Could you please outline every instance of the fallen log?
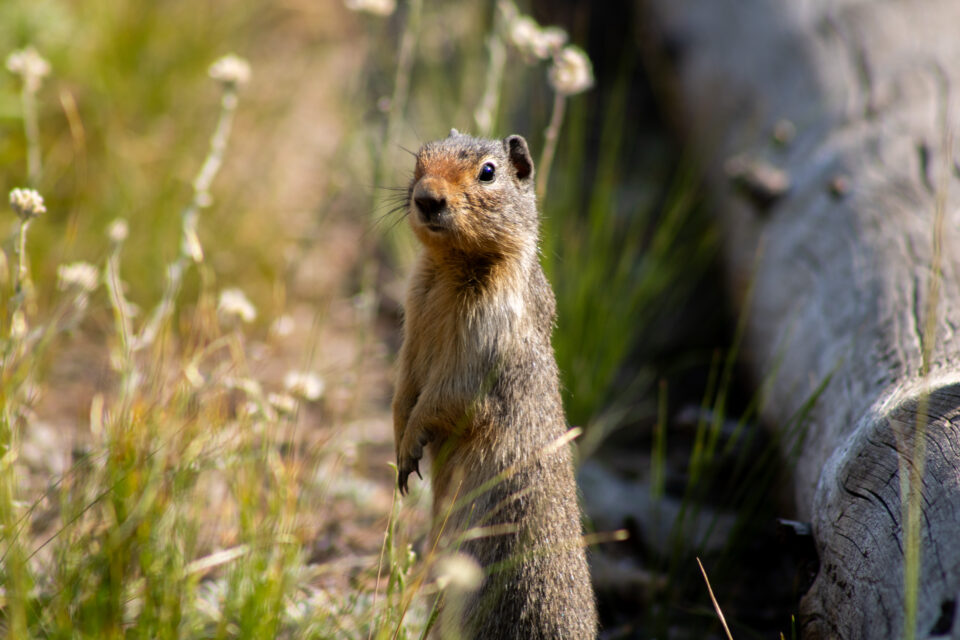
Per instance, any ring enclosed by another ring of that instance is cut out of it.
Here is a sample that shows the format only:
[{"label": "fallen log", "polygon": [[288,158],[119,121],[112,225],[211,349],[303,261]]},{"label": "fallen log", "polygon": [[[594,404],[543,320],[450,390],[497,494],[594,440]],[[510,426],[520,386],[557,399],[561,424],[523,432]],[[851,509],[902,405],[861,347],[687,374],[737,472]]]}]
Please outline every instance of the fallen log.
[{"label": "fallen log", "polygon": [[795,498],[799,517],[812,523],[820,569],[800,605],[803,638],[960,638],[957,603],[960,592],[960,280],[960,220],[956,142],[960,72],[960,1],[870,2],[863,0],[646,0],[652,32],[673,60],[672,93],[690,138],[699,143],[723,223],[726,261],[734,292],[750,289],[745,359],[767,392],[762,415],[771,424],[784,426],[813,403],[801,430],[784,440],[796,447]]}]

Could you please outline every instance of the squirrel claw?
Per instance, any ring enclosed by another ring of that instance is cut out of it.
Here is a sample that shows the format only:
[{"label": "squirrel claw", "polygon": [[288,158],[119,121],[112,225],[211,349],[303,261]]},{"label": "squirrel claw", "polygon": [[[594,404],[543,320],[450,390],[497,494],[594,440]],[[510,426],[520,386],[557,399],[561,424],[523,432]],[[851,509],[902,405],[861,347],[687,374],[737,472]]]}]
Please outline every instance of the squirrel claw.
[{"label": "squirrel claw", "polygon": [[431,440],[431,434],[425,431],[409,434],[403,443],[398,449],[398,487],[402,495],[406,495],[408,491],[408,479],[411,473],[415,472],[422,481],[423,478],[419,468],[419,462],[424,454],[424,448]]},{"label": "squirrel claw", "polygon": [[415,472],[422,481],[422,476],[419,469],[419,459],[408,459],[407,461],[401,462],[398,473],[398,488],[402,496],[406,496],[409,491],[408,484],[408,478],[411,473]]}]

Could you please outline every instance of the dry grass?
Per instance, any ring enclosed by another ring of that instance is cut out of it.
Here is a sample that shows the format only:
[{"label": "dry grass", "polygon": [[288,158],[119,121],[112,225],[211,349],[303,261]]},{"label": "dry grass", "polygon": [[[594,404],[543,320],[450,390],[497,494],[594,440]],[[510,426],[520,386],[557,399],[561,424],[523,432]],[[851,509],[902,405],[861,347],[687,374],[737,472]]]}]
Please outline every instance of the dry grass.
[{"label": "dry grass", "polygon": [[[0,55],[31,44],[50,62],[50,73],[26,95],[21,76],[0,76],[0,191],[30,185],[44,194],[47,211],[24,228],[25,250],[17,251],[20,227],[12,225],[0,268],[0,554],[0,625],[8,637],[281,638],[419,638],[431,615],[436,583],[414,550],[428,526],[426,485],[400,503],[394,490],[390,368],[398,334],[398,299],[412,243],[375,188],[404,184],[411,149],[455,126],[508,133],[522,120],[532,141],[548,140],[552,190],[545,203],[545,260],[557,284],[562,328],[556,346],[567,379],[572,417],[599,437],[622,422],[631,395],[649,392],[645,374],[618,396],[617,376],[643,328],[655,321],[648,308],[667,290],[686,297],[714,248],[712,235],[685,236],[694,200],[689,177],[681,177],[662,217],[654,203],[624,204],[617,137],[629,121],[619,93],[611,100],[595,184],[582,184],[580,155],[593,130],[563,122],[565,113],[577,114],[572,85],[549,84],[546,71],[564,61],[562,44],[510,40],[510,5],[424,6],[419,28],[406,4],[392,18],[348,11],[337,3],[183,0],[140,6],[121,0],[77,4],[61,0],[16,0],[0,5]],[[207,78],[208,65],[231,50],[245,56],[253,71],[247,84]],[[58,284],[57,269],[82,260],[100,274],[92,287]],[[610,309],[598,331],[596,309]],[[18,258],[24,258],[28,277],[19,277]],[[416,38],[423,27],[438,37]]]}]

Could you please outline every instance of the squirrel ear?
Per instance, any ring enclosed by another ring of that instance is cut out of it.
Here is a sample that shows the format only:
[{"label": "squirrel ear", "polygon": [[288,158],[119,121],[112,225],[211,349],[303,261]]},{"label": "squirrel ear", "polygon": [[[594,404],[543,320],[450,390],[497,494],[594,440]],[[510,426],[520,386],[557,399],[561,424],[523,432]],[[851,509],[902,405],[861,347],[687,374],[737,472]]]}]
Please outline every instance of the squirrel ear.
[{"label": "squirrel ear", "polygon": [[451,128],[448,137],[453,137],[461,135],[459,131],[455,128]]},{"label": "squirrel ear", "polygon": [[505,139],[504,143],[511,163],[519,180],[524,181],[532,178],[534,173],[534,167],[532,158],[527,143],[523,137],[519,135],[512,135]]}]

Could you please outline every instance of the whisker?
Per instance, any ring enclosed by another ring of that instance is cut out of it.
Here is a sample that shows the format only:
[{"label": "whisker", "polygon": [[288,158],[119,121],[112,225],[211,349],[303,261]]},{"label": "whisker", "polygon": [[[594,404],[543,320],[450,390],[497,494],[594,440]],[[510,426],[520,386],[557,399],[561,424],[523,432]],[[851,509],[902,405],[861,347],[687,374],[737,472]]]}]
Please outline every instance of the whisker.
[{"label": "whisker", "polygon": [[[374,221],[374,226],[378,225],[386,219],[396,216],[397,218],[397,222],[398,222],[408,215],[409,211],[405,203],[404,204],[392,207],[376,217]],[[400,212],[404,212],[399,216],[395,215]]]},{"label": "whisker", "polygon": [[409,211],[401,216],[395,219],[391,225],[384,230],[384,231],[388,233],[392,231],[409,215]]},{"label": "whisker", "polygon": [[408,207],[402,206],[396,206],[383,210],[380,212],[375,212],[375,219],[378,221],[394,217],[398,214],[405,214]]},{"label": "whisker", "polygon": [[[376,217],[368,227],[363,232],[363,236],[367,237],[375,231],[384,234],[392,232],[409,214],[409,210],[405,205],[401,207],[394,207],[383,214]],[[381,227],[392,215],[393,218],[386,227]],[[402,215],[396,216],[395,214],[402,211]]]},{"label": "whisker", "polygon": [[379,186],[378,190],[386,192],[375,205],[374,212],[380,210],[385,207],[393,208],[406,206],[409,201],[410,195],[409,187],[387,186]]}]

